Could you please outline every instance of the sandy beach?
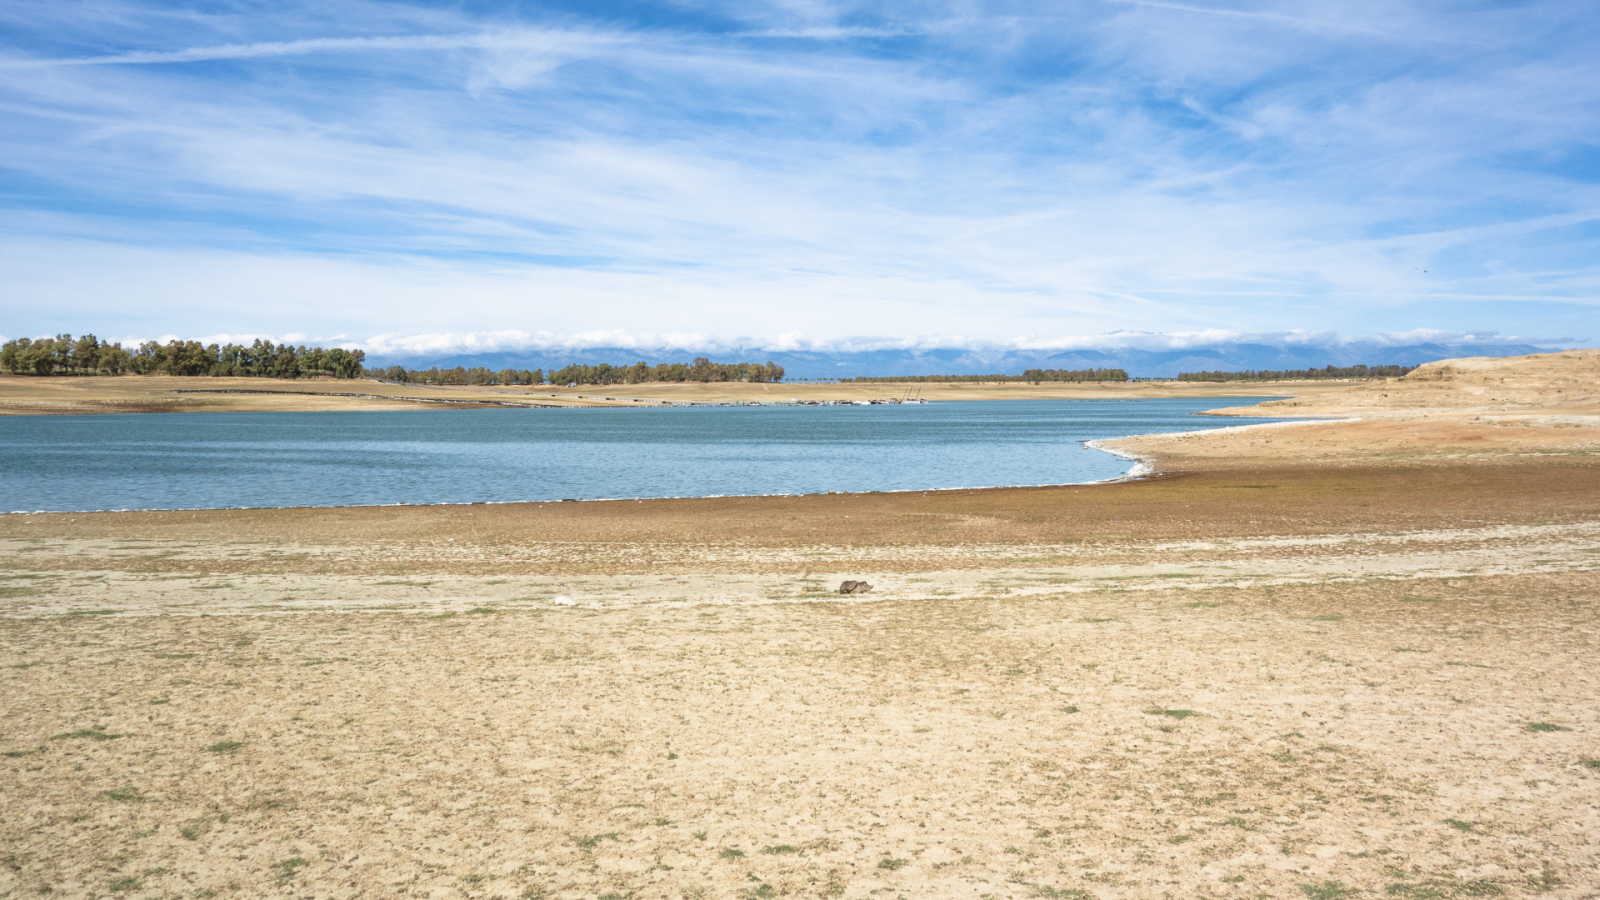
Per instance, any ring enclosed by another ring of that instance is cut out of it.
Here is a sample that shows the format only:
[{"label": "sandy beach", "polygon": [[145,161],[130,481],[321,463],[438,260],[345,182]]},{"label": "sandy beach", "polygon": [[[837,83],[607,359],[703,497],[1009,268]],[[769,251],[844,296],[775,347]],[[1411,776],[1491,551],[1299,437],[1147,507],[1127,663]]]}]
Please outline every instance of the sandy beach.
[{"label": "sandy beach", "polygon": [[[1211,394],[1294,398],[1235,411],[1323,419],[1108,443],[1150,467],[1143,481],[1047,488],[630,502],[0,516],[0,846],[0,894],[153,897],[1025,897],[1087,898],[1592,897],[1600,895],[1600,628],[1600,351],[1429,364],[1405,379],[1353,384],[1194,386]],[[172,387],[133,378],[125,396],[70,386],[23,390],[3,380],[0,405],[13,412],[153,407]],[[169,401],[190,408],[409,408],[414,401],[227,394]],[[609,403],[690,397],[608,389]],[[1108,386],[1114,396],[1157,396],[1139,384]],[[839,595],[844,579],[870,581],[870,593]]]}]

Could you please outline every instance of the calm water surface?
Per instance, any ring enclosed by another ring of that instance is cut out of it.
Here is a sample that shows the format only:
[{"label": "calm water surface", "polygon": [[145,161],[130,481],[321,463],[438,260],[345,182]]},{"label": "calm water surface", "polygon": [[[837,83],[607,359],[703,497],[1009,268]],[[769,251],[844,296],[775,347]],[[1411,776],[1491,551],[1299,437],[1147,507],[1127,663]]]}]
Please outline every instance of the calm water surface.
[{"label": "calm water surface", "polygon": [[391,412],[223,413],[0,417],[0,511],[365,505],[803,493],[1076,483],[1114,478],[1130,469],[1129,461],[1083,447],[1079,441],[1157,432],[1201,430],[1277,419],[1223,419],[1191,415],[1196,411],[1258,402],[1261,398],[1099,401],[1038,400],[953,402],[917,406],[435,410]]}]

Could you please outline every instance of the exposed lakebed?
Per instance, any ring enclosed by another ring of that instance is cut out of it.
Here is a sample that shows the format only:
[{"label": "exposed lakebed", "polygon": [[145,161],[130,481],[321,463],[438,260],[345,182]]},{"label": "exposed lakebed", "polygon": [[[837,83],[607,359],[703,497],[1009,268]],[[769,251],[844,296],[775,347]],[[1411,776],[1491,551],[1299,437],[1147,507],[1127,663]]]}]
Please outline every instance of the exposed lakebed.
[{"label": "exposed lakebed", "polygon": [[924,490],[1091,482],[1115,478],[1129,471],[1133,462],[1083,446],[1083,441],[1161,432],[1197,431],[1280,419],[1196,416],[1195,412],[1261,401],[1260,397],[1140,400],[1033,400],[838,407],[598,408],[35,416],[0,418],[6,462],[0,469],[0,509],[16,511],[374,505]]}]

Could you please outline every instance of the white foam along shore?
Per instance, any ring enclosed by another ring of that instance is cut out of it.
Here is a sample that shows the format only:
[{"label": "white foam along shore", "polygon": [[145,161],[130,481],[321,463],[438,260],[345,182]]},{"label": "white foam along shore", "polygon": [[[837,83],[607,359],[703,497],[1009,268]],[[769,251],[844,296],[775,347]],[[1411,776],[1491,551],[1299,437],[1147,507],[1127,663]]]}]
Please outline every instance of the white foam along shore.
[{"label": "white foam along shore", "polygon": [[1148,457],[1117,449],[1110,448],[1100,445],[1107,440],[1121,440],[1123,438],[1097,439],[1084,442],[1083,446],[1121,458],[1133,461],[1135,465],[1117,477],[1082,483],[1085,484],[1105,484],[1136,480],[1155,473],[1153,458]]},{"label": "white foam along shore", "polygon": [[1156,439],[1188,437],[1198,435],[1208,436],[1241,433],[1247,431],[1317,424],[1329,422],[1359,422],[1361,418],[1323,418],[1322,417],[1224,427],[1201,429],[1190,431],[1153,433],[1085,441],[1084,446],[1135,462],[1134,466],[1120,476],[1086,484],[1101,484],[1137,480],[1158,473],[1155,467],[1156,457],[1104,446],[1105,442],[1135,439]]}]

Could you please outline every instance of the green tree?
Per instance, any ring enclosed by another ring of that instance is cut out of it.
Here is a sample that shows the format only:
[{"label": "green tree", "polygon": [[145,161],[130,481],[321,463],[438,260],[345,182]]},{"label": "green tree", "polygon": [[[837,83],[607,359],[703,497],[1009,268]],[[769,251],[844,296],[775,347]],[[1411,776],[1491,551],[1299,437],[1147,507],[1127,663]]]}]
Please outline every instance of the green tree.
[{"label": "green tree", "polygon": [[111,376],[116,376],[128,368],[129,360],[129,353],[123,349],[120,343],[108,345],[102,343],[95,364],[95,368],[104,373]]},{"label": "green tree", "polygon": [[5,343],[0,349],[0,368],[4,368],[7,372],[17,373],[22,370],[22,363],[23,355],[27,348],[32,342],[30,338],[19,338]]},{"label": "green tree", "polygon": [[22,352],[21,361],[23,369],[34,374],[47,376],[53,373],[57,364],[57,359],[55,341],[47,338],[29,343]]},{"label": "green tree", "polygon": [[71,357],[72,368],[78,371],[89,372],[96,369],[100,350],[100,345],[96,337],[92,334],[81,336],[73,345]]}]

